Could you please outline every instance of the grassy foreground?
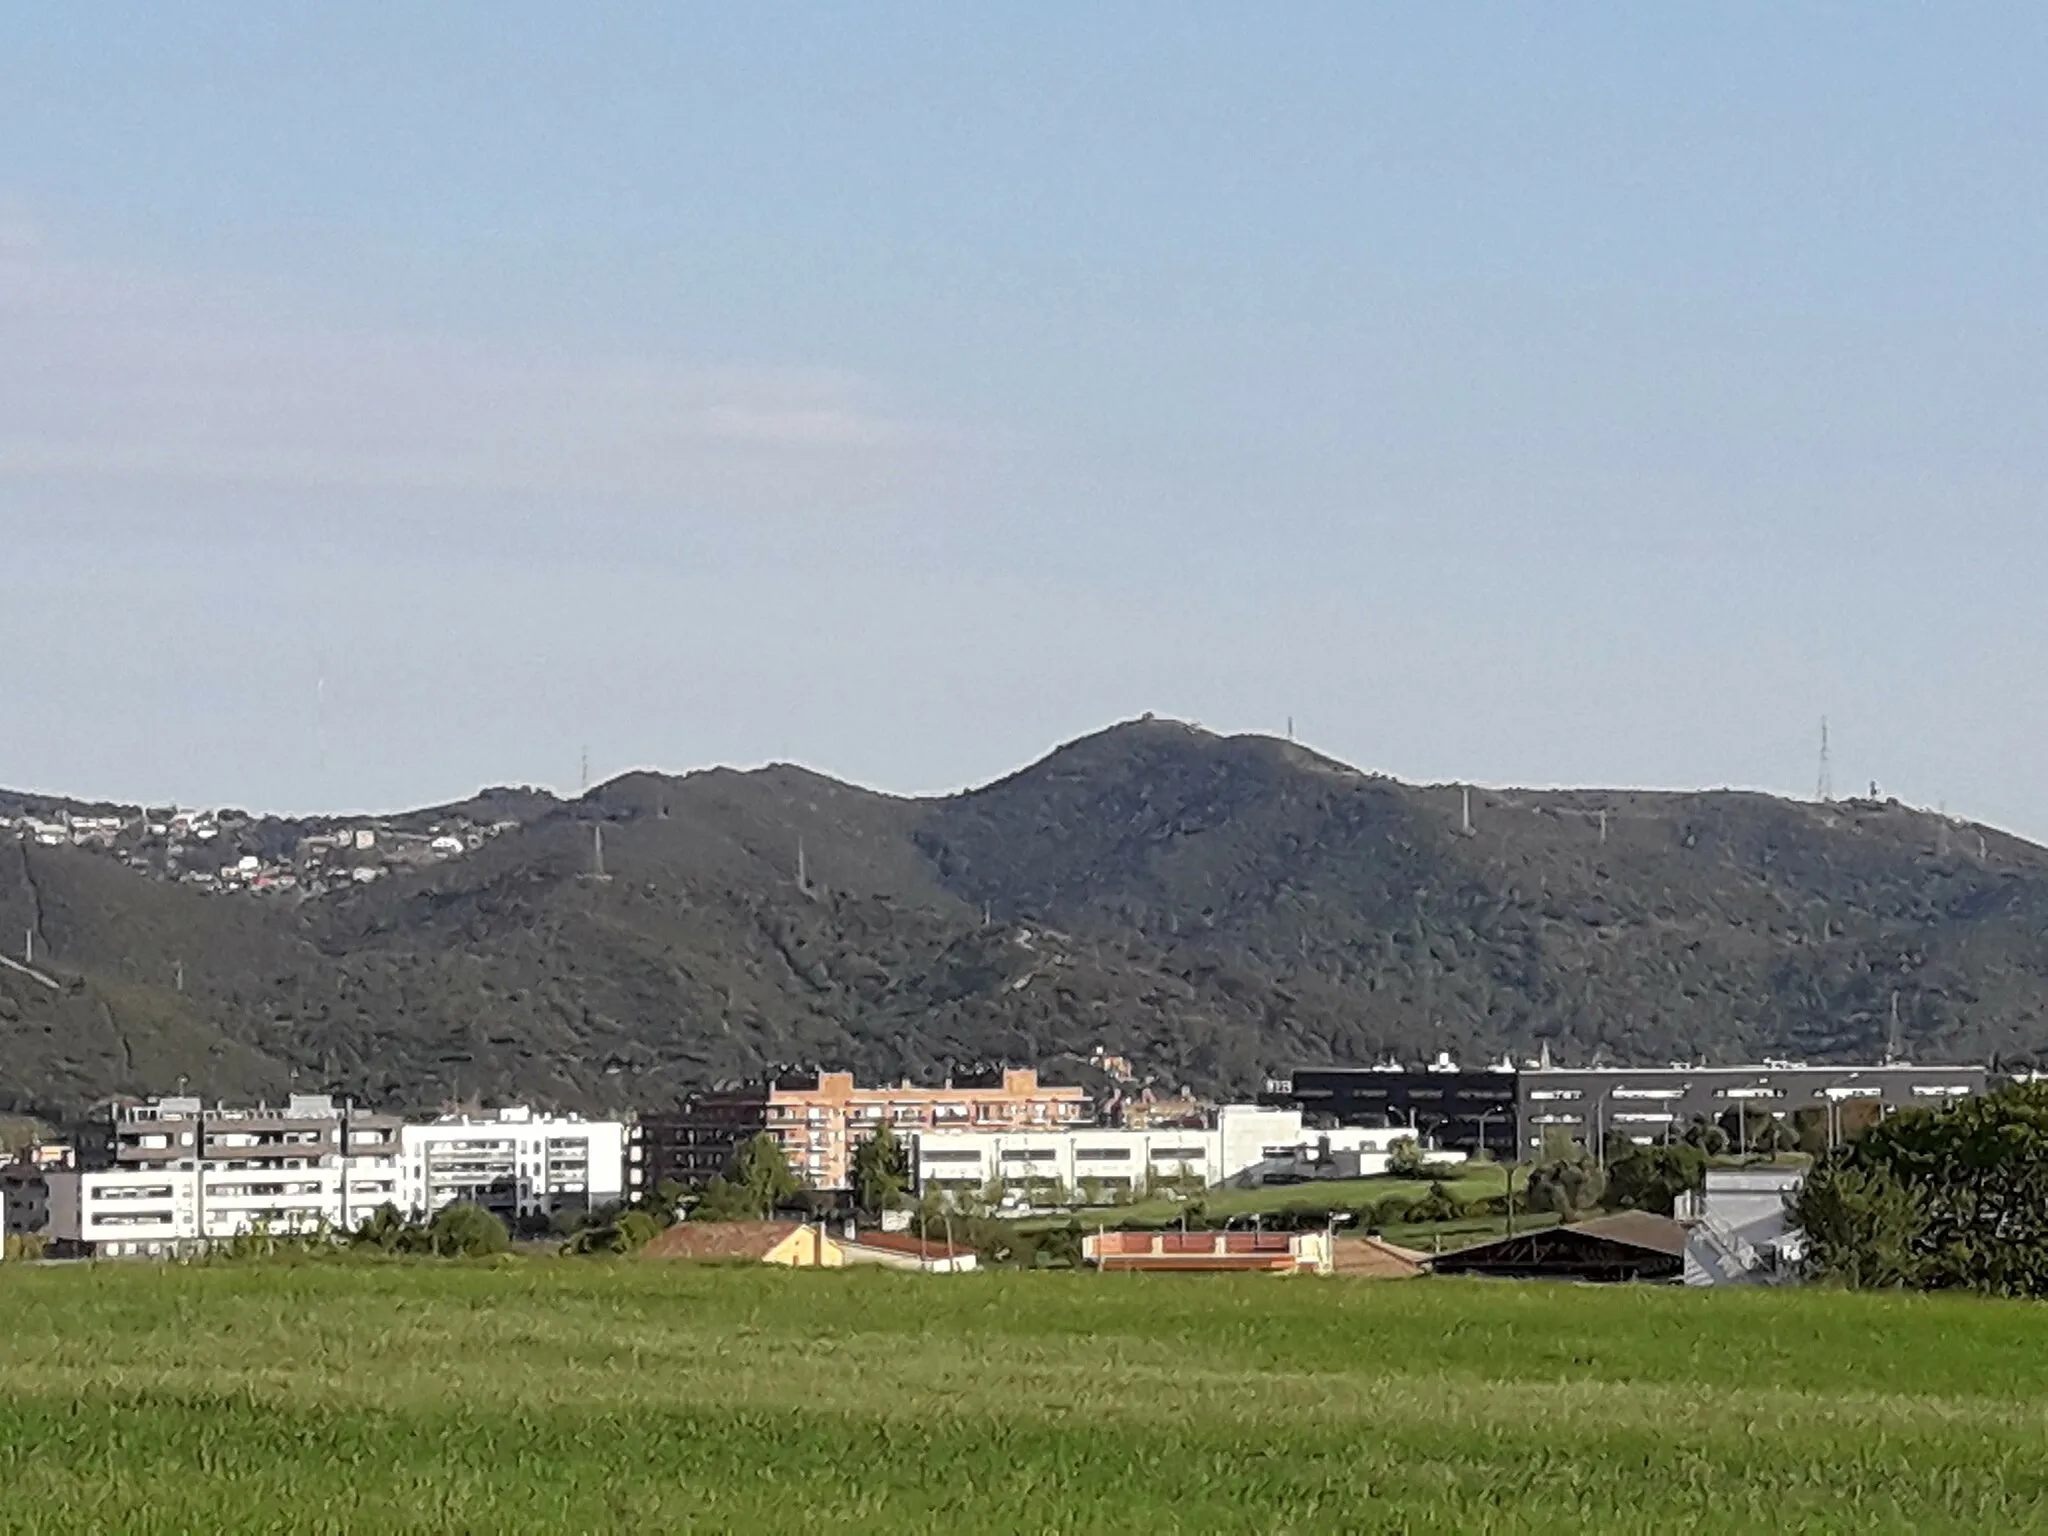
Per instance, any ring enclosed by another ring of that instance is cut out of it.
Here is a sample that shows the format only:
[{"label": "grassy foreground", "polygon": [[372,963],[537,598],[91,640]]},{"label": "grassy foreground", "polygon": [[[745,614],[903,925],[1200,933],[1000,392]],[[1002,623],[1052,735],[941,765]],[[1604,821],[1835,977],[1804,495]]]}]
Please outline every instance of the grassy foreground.
[{"label": "grassy foreground", "polygon": [[0,1286],[0,1530],[346,1530],[1145,1531],[2019,1530],[2048,1522],[2048,1313],[2019,1303],[1786,1292],[1721,1293],[1469,1283],[997,1273],[955,1278],[516,1260],[499,1266],[411,1263],[185,1268],[8,1266]]}]

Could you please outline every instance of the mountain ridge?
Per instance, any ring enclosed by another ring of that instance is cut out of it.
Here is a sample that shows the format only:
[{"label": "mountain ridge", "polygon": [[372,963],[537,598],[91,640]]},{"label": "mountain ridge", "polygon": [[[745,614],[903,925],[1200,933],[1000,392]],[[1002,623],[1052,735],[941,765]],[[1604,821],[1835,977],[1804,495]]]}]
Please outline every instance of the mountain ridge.
[{"label": "mountain ridge", "polygon": [[[119,1091],[283,1092],[289,1085],[333,1087],[401,1107],[509,1096],[589,1110],[666,1103],[695,1084],[804,1060],[894,1078],[997,1057],[1071,1070],[1098,1046],[1129,1056],[1163,1083],[1240,1093],[1293,1064],[1433,1052],[1656,1060],[1745,1055],[1875,1056],[1890,1042],[1922,1055],[2027,1058],[2048,1046],[2048,849],[1885,801],[1795,802],[1744,791],[1532,790],[1405,784],[1270,736],[1220,734],[1149,717],[1085,735],[986,785],[936,797],[889,796],[792,765],[621,774],[573,800],[509,788],[386,819],[419,837],[460,817],[490,822],[457,857],[386,865],[368,882],[331,881],[324,896],[201,893],[89,849],[0,842],[0,934],[34,927],[58,994],[0,970],[0,1109],[61,1110]],[[313,834],[370,818],[261,823],[265,857]]]}]

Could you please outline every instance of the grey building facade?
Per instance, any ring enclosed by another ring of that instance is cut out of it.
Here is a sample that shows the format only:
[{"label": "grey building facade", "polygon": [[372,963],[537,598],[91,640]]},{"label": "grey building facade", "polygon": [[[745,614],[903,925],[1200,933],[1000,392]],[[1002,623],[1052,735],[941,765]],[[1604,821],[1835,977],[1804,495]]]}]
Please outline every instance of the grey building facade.
[{"label": "grey building facade", "polygon": [[1886,1115],[1905,1108],[1935,1107],[1987,1091],[1989,1070],[1982,1065],[1818,1064],[1769,1061],[1761,1064],[1729,1066],[1457,1068],[1305,1067],[1269,1084],[1261,1102],[1300,1110],[1313,1123],[1364,1126],[1407,1125],[1447,1146],[1525,1159],[1541,1152],[1547,1137],[1564,1136],[1592,1148],[1619,1136],[1642,1144],[1677,1139],[1698,1120],[1732,1125],[1738,1142],[1761,1113],[1788,1124],[1803,1111],[1814,1111],[1829,1139],[1858,1113],[1847,1106],[1865,1104]]},{"label": "grey building facade", "polygon": [[1868,1104],[1884,1115],[1908,1108],[1933,1108],[1987,1091],[1988,1069],[1980,1065],[1925,1066],[1890,1063],[1874,1065],[1820,1064],[1769,1061],[1756,1065],[1524,1069],[1517,1074],[1519,1137],[1524,1155],[1540,1151],[1547,1133],[1564,1133],[1585,1146],[1598,1146],[1616,1136],[1643,1143],[1675,1139],[1698,1120],[1736,1122],[1738,1138],[1758,1113],[1784,1121],[1804,1110],[1818,1111],[1827,1127],[1839,1123],[1848,1105]]}]

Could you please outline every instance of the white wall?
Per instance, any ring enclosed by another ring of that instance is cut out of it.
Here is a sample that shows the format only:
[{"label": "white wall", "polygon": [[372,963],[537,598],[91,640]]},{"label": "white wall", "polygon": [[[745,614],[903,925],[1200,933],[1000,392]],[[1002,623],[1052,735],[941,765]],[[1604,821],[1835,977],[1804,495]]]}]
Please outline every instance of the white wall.
[{"label": "white wall", "polygon": [[1142,1190],[1150,1179],[1178,1178],[1183,1169],[1204,1187],[1236,1182],[1256,1182],[1268,1166],[1291,1166],[1302,1135],[1300,1112],[1254,1106],[1228,1106],[1219,1111],[1214,1129],[1145,1129],[1087,1128],[1010,1132],[928,1130],[911,1136],[913,1165],[921,1188],[935,1182],[982,1187],[1000,1175],[1006,1185],[1019,1186],[1032,1179],[1059,1182],[1078,1195],[1088,1179],[1102,1182],[1105,1194]]},{"label": "white wall", "polygon": [[400,1209],[423,1217],[459,1198],[454,1181],[466,1177],[454,1165],[472,1164],[482,1179],[499,1172],[511,1180],[520,1214],[545,1214],[564,1207],[598,1206],[625,1198],[627,1127],[621,1122],[538,1115],[517,1106],[491,1115],[406,1124],[400,1132]]},{"label": "white wall", "polygon": [[302,1169],[233,1169],[210,1163],[205,1170],[139,1169],[52,1172],[47,1177],[50,1207],[48,1233],[52,1240],[93,1245],[116,1244],[145,1253],[165,1245],[229,1239],[262,1226],[277,1232],[352,1229],[378,1205],[397,1198],[397,1166],[393,1157],[351,1158],[347,1172],[347,1199],[343,1197],[344,1170],[333,1164]]}]

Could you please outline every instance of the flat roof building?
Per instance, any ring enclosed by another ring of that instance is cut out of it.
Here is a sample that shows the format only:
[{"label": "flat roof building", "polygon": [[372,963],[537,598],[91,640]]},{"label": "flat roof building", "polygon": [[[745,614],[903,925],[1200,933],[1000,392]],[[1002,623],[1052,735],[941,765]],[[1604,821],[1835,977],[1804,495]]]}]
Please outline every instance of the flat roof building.
[{"label": "flat roof building", "polygon": [[453,1203],[477,1204],[511,1223],[523,1217],[546,1217],[567,1210],[587,1210],[630,1198],[635,1191],[629,1172],[628,1126],[622,1122],[534,1112],[525,1106],[510,1106],[479,1114],[445,1116],[432,1121],[405,1123],[400,1131],[401,1211],[423,1221]]},{"label": "flat roof building", "polygon": [[781,1144],[797,1177],[814,1190],[848,1188],[852,1154],[861,1142],[886,1123],[902,1139],[926,1131],[1024,1132],[1082,1125],[1092,1117],[1092,1102],[1082,1088],[1041,1085],[1035,1070],[1025,1068],[957,1078],[943,1086],[859,1087],[850,1072],[790,1072],[757,1084],[694,1094],[677,1112],[642,1116],[639,1129],[648,1188],[667,1180],[692,1185],[727,1171],[737,1147],[758,1133],[768,1132]]},{"label": "flat roof building", "polygon": [[1935,1107],[1986,1091],[1989,1071],[1982,1065],[1840,1064],[1768,1061],[1759,1064],[1571,1067],[1542,1066],[1465,1069],[1444,1063],[1431,1067],[1308,1067],[1268,1084],[1262,1102],[1299,1108],[1311,1124],[1406,1125],[1451,1147],[1483,1148],[1502,1159],[1526,1158],[1542,1150],[1547,1136],[1563,1135],[1591,1147],[1618,1136],[1641,1143],[1678,1139],[1695,1122],[1731,1120],[1739,1140],[1759,1112],[1784,1122],[1802,1111],[1814,1111],[1827,1141],[1839,1139],[1846,1106],[1864,1102],[1883,1115],[1908,1107]]}]

